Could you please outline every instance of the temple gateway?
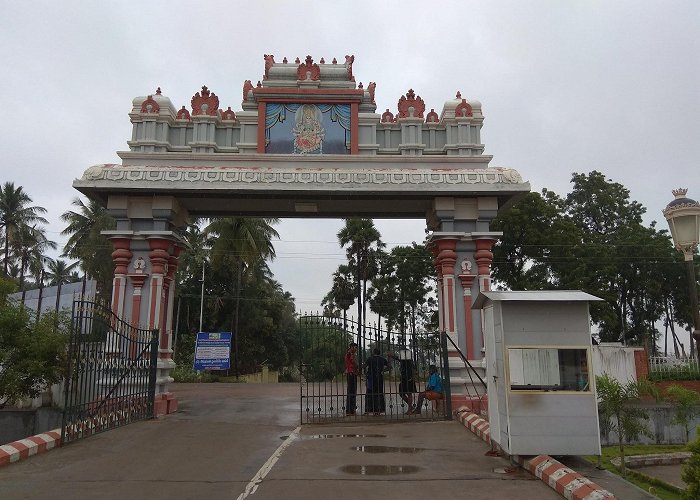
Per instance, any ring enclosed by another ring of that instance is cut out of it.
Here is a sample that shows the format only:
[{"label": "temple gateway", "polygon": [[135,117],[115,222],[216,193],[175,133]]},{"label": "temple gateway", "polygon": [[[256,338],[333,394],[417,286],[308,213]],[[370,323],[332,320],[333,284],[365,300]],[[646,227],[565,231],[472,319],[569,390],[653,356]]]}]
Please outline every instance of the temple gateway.
[{"label": "temple gateway", "polygon": [[[157,371],[156,413],[166,413],[177,408],[168,391],[173,366],[172,343],[175,276],[180,255],[188,250],[178,232],[189,216],[211,216],[425,218],[429,245],[434,255],[440,326],[471,360],[482,360],[482,319],[478,311],[472,311],[472,297],[490,288],[491,248],[502,233],[490,231],[489,224],[500,210],[531,189],[516,170],[490,166],[491,156],[485,155],[480,133],[484,118],[480,102],[460,95],[447,99],[438,114],[411,89],[398,98],[396,107],[377,112],[375,83],[357,83],[353,71],[354,56],[317,62],[309,55],[303,60],[277,62],[272,55],[265,55],[264,76],[254,85],[250,79],[243,83],[240,109],[222,105],[219,96],[205,86],[193,95],[188,106],[175,104],[158,89],[152,94],[135,98],[129,116],[133,126],[128,151],[120,151],[121,164],[101,164],[89,167],[73,186],[89,198],[101,201],[117,221],[116,229],[106,232],[114,245],[113,313],[131,324],[160,331]],[[220,98],[232,102],[236,97],[228,94]]]}]

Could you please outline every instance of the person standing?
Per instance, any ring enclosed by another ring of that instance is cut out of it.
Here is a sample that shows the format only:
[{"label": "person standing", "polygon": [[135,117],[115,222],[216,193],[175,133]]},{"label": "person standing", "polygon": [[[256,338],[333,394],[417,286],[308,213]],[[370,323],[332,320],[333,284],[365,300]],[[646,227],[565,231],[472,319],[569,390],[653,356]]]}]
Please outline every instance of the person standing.
[{"label": "person standing", "polygon": [[345,355],[345,371],[347,380],[346,403],[345,411],[347,415],[356,415],[356,407],[357,381],[359,373],[359,370],[357,362],[357,344],[353,342],[349,346]]},{"label": "person standing", "polygon": [[372,413],[377,416],[386,412],[386,406],[384,392],[384,385],[383,372],[389,369],[389,364],[387,359],[381,356],[379,348],[373,348],[373,355],[368,358],[366,362],[367,378],[367,391],[365,405],[365,413]]},{"label": "person standing", "polygon": [[399,394],[400,398],[407,404],[407,414],[413,410],[413,394],[417,392],[415,380],[415,375],[414,364],[410,350],[404,348],[397,353],[399,354],[389,354],[388,356],[397,360],[399,364],[400,371]]}]

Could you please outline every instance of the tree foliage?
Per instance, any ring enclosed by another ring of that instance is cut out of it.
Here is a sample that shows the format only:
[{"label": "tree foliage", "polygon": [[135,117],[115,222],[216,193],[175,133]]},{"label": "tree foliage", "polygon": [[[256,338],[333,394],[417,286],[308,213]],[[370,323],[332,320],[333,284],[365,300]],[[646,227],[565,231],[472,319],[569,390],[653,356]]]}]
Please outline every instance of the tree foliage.
[{"label": "tree foliage", "polygon": [[657,229],[654,223],[647,227],[641,221],[646,208],[630,198],[629,191],[620,184],[612,181],[596,170],[587,174],[572,174],[572,191],[564,198],[548,190],[537,193],[530,193],[496,218],[491,225],[492,229],[503,231],[504,235],[494,249],[494,279],[510,288],[522,290],[545,289],[579,289],[603,298],[604,302],[591,304],[591,316],[603,341],[620,341],[654,348],[657,334],[653,323],[662,318],[672,316],[679,324],[690,324],[688,301],[677,291],[685,289],[679,257],[672,246],[667,232]]},{"label": "tree foliage", "polygon": [[82,269],[87,275],[96,280],[98,292],[105,297],[110,295],[114,270],[114,264],[111,255],[113,251],[112,244],[102,231],[113,229],[116,225],[115,220],[99,202],[91,199],[86,204],[79,198],[74,198],[71,203],[79,210],[63,212],[60,219],[68,224],[61,234],[69,237],[63,249],[64,255],[70,258],[78,260]]},{"label": "tree foliage", "polygon": [[28,397],[37,397],[42,390],[61,379],[65,370],[66,350],[70,320],[64,313],[44,313],[38,321],[28,310],[7,300],[7,295],[11,290],[6,281],[0,279],[0,408]]},{"label": "tree foliage", "polygon": [[683,426],[685,433],[685,442],[688,443],[690,432],[690,424],[696,417],[700,415],[700,394],[695,391],[676,384],[672,384],[666,388],[666,399],[671,402],[674,408],[674,414],[672,422]]}]

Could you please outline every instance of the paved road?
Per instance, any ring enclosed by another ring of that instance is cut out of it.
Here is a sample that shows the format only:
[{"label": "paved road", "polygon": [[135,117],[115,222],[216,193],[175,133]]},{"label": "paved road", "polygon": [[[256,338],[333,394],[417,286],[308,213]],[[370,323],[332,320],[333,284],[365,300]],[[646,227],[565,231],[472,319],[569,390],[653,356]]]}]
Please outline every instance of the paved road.
[{"label": "paved road", "polygon": [[299,390],[297,385],[216,384],[172,386],[180,402],[180,412],[160,419],[142,422],[104,433],[10,466],[0,469],[0,499],[200,499],[204,498],[265,500],[270,499],[388,499],[415,497],[532,498],[562,498],[540,481],[523,472],[502,474],[508,464],[504,459],[484,456],[489,447],[456,422],[410,423],[364,423],[305,426],[297,430],[299,419]]}]

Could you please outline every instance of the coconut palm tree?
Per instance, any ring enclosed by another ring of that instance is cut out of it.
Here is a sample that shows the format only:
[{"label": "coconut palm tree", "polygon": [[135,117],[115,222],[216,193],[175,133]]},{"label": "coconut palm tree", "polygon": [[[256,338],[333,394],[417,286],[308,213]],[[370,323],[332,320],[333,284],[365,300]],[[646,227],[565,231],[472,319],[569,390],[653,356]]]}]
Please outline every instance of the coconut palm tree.
[{"label": "coconut palm tree", "polygon": [[366,315],[367,289],[367,282],[376,275],[378,268],[379,251],[386,246],[381,240],[381,236],[371,219],[355,217],[345,219],[345,225],[337,234],[341,247],[345,248],[350,265],[355,274],[356,296],[358,300],[358,336],[362,336],[363,320]]},{"label": "coconut palm tree", "polygon": [[70,264],[63,260],[59,259],[54,260],[49,258],[47,261],[47,269],[45,273],[45,276],[48,281],[50,286],[65,284],[72,282],[74,277],[73,271],[78,267],[78,261]]},{"label": "coconut palm tree", "polygon": [[18,238],[21,231],[24,226],[30,226],[40,223],[49,223],[46,219],[39,214],[47,213],[45,208],[38,206],[31,206],[32,200],[26,193],[21,186],[15,187],[14,182],[5,182],[0,190],[0,231],[2,231],[4,238],[4,274],[8,276],[8,270],[10,263],[10,247]]},{"label": "coconut palm tree", "polygon": [[108,238],[101,233],[102,231],[112,229],[117,225],[107,209],[91,198],[86,205],[80,198],[74,198],[71,203],[79,210],[66,212],[61,215],[61,220],[69,224],[60,234],[70,236],[63,250],[63,256],[78,260],[85,273],[96,280],[98,289],[102,294],[110,290],[114,270],[114,266],[111,255],[113,250],[112,245]]},{"label": "coconut palm tree", "polygon": [[48,249],[56,249],[57,245],[54,241],[48,240],[45,233],[45,229],[41,227],[22,225],[17,233],[17,237],[12,245],[12,252],[17,258],[19,262],[19,283],[20,289],[24,289],[24,282],[27,271],[31,271],[31,263],[34,261],[41,261]]}]

